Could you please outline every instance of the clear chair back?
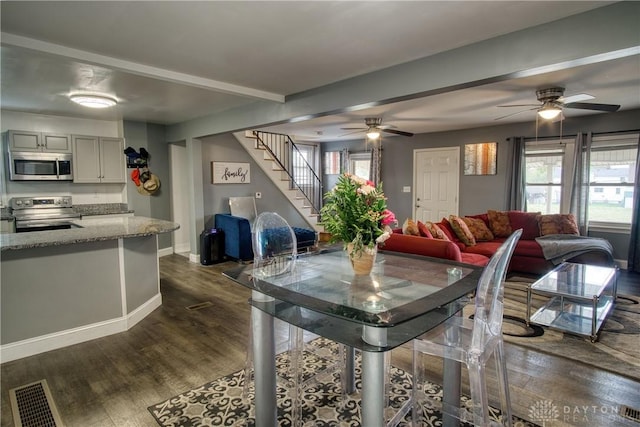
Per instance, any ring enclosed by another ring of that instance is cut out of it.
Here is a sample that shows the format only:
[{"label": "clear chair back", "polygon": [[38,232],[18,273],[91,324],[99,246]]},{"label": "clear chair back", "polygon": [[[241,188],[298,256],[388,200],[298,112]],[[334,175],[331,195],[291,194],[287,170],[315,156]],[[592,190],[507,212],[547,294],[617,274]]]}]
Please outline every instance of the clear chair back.
[{"label": "clear chair back", "polygon": [[485,268],[479,280],[476,293],[473,335],[471,347],[479,350],[484,349],[487,340],[501,334],[503,315],[504,288],[501,283],[505,280],[507,268],[516,244],[522,233],[522,228],[511,234],[492,257],[489,263]]},{"label": "clear chair back", "polygon": [[297,242],[294,232],[285,219],[276,213],[272,212],[263,212],[256,219],[252,233],[252,241],[254,257],[253,275],[258,278],[275,276],[293,271],[295,264],[297,253]]}]

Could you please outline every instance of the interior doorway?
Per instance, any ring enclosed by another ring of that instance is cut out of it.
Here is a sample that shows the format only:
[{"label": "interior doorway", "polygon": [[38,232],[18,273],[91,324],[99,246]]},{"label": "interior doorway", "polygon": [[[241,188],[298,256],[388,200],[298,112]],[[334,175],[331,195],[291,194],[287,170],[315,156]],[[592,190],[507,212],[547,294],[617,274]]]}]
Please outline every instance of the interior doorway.
[{"label": "interior doorway", "polygon": [[439,222],[442,218],[452,214],[458,216],[459,200],[460,147],[445,148],[421,149],[414,150],[414,199],[413,218],[421,221]]},{"label": "interior doorway", "polygon": [[180,224],[180,228],[172,233],[173,247],[174,253],[189,256],[190,248],[190,237],[189,230],[191,229],[190,225],[189,204],[188,196],[189,192],[187,176],[188,167],[187,163],[186,144],[169,144],[169,154],[171,174],[171,203],[172,221]]}]

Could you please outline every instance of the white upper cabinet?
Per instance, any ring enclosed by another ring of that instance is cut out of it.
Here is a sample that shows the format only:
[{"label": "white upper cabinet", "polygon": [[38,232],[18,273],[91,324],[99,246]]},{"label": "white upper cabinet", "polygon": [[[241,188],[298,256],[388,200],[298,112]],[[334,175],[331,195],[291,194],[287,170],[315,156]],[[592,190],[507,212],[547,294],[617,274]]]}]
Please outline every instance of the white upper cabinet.
[{"label": "white upper cabinet", "polygon": [[70,135],[64,134],[43,133],[39,132],[25,131],[9,130],[7,134],[9,150],[14,151],[54,152],[68,153],[72,153],[72,147]]},{"label": "white upper cabinet", "polygon": [[126,183],[126,169],[124,151],[124,139],[120,138],[72,135],[73,147],[73,165],[74,183]]}]

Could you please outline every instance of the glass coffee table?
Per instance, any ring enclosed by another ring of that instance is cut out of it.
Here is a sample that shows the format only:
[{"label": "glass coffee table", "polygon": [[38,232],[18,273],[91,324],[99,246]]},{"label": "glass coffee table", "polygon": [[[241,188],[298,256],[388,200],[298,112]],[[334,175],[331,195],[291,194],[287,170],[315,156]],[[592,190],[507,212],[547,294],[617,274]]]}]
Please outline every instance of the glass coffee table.
[{"label": "glass coffee table", "polygon": [[[614,268],[564,262],[527,288],[527,324],[533,323],[578,335],[590,337],[592,342],[597,341],[599,331],[607,316],[613,308],[617,293],[617,269]],[[551,297],[547,303],[531,315],[532,293]],[[608,294],[603,293],[609,288]]]}]

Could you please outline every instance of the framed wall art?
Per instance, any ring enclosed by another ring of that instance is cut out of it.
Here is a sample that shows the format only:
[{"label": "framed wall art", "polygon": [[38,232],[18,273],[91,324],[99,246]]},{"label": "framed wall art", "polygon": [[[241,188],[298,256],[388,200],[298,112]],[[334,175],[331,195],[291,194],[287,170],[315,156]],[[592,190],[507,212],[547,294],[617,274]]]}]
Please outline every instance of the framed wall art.
[{"label": "framed wall art", "polygon": [[211,162],[212,183],[215,184],[238,184],[236,183],[246,184],[250,183],[250,163],[224,162]]},{"label": "framed wall art", "polygon": [[497,142],[484,142],[486,143],[469,144],[465,144],[464,149],[464,175],[497,175]]}]

